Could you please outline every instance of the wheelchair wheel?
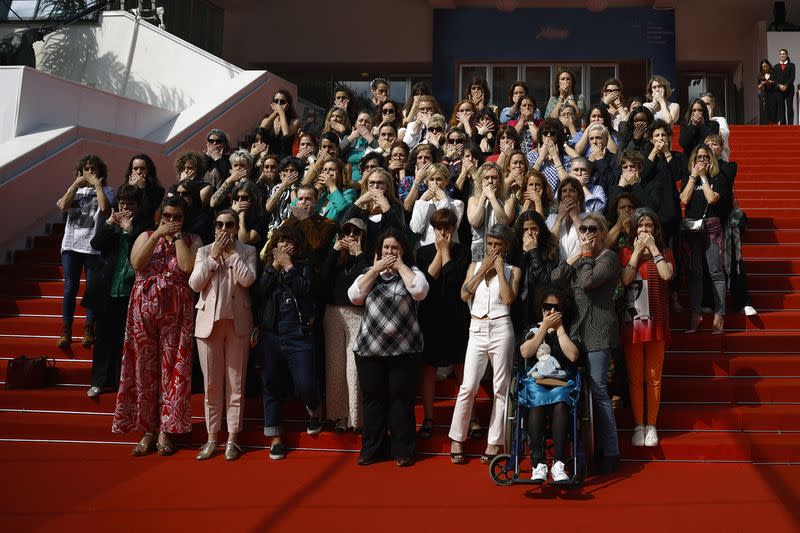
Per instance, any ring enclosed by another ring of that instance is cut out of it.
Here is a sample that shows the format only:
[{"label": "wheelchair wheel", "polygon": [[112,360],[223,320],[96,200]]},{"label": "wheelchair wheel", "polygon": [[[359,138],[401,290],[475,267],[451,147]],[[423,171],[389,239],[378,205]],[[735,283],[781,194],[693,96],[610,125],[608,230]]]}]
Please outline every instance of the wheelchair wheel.
[{"label": "wheelchair wheel", "polygon": [[510,454],[498,454],[491,462],[489,468],[489,473],[491,478],[497,485],[506,486],[513,484],[516,477],[515,470],[511,463],[512,458]]}]

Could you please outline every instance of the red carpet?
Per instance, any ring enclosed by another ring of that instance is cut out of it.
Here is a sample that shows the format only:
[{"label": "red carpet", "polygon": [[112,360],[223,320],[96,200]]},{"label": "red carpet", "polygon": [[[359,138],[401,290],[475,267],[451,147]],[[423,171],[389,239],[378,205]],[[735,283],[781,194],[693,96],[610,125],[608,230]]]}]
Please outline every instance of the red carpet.
[{"label": "red carpet", "polygon": [[488,477],[486,468],[476,461],[456,467],[443,457],[425,457],[412,468],[400,469],[389,463],[357,468],[354,454],[292,453],[286,461],[267,461],[265,450],[251,451],[236,463],[226,463],[220,456],[204,463],[194,461],[194,451],[180,450],[175,457],[130,458],[128,446],[0,444],[0,459],[7,489],[0,503],[4,531],[91,531],[110,529],[116,531],[376,531],[481,531],[533,529],[538,518],[552,531],[642,531],[674,531],[676,527],[693,531],[796,531],[800,524],[800,470],[793,467],[719,464],[626,463],[619,475],[589,482],[580,492],[564,492],[527,486],[495,487]]}]

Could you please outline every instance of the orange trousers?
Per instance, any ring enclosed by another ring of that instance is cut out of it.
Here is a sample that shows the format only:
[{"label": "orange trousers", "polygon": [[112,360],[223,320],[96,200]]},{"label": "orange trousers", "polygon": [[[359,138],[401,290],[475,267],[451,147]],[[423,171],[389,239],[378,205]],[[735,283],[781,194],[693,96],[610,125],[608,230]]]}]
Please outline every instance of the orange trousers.
[{"label": "orange trousers", "polygon": [[[625,356],[628,378],[631,404],[635,425],[656,425],[660,403],[661,391],[661,380],[663,364],[665,353],[665,342],[661,340],[641,343],[624,343]],[[644,403],[645,373],[646,371],[647,418],[644,418]]]}]

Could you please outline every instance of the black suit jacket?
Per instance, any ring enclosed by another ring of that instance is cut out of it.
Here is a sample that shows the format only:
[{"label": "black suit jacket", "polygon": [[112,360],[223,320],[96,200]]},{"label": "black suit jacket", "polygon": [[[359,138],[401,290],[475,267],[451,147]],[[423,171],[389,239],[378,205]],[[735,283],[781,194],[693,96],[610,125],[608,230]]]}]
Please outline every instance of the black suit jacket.
[{"label": "black suit jacket", "polygon": [[795,64],[790,61],[786,64],[786,69],[782,71],[780,63],[776,63],[772,68],[773,78],[776,85],[787,85],[787,92],[792,93],[795,81]]}]

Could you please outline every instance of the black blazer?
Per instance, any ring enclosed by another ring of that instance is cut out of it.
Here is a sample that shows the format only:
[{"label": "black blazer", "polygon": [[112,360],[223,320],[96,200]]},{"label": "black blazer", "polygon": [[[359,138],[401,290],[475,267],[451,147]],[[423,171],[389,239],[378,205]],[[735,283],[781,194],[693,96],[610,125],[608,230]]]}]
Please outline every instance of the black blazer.
[{"label": "black blazer", "polygon": [[[122,232],[119,226],[106,224],[103,220],[91,242],[91,247],[102,252],[97,260],[94,274],[87,283],[86,290],[81,302],[81,306],[90,308],[96,313],[106,311],[109,298]],[[129,255],[135,241],[141,233],[151,227],[152,223],[139,215],[133,222],[129,239]]]},{"label": "black blazer", "polygon": [[787,92],[793,92],[793,89],[795,81],[795,65],[790,60],[786,66],[786,70],[782,70],[780,63],[776,63],[772,68],[772,76],[775,82],[777,91],[778,90],[777,86],[782,84],[787,85]]}]

